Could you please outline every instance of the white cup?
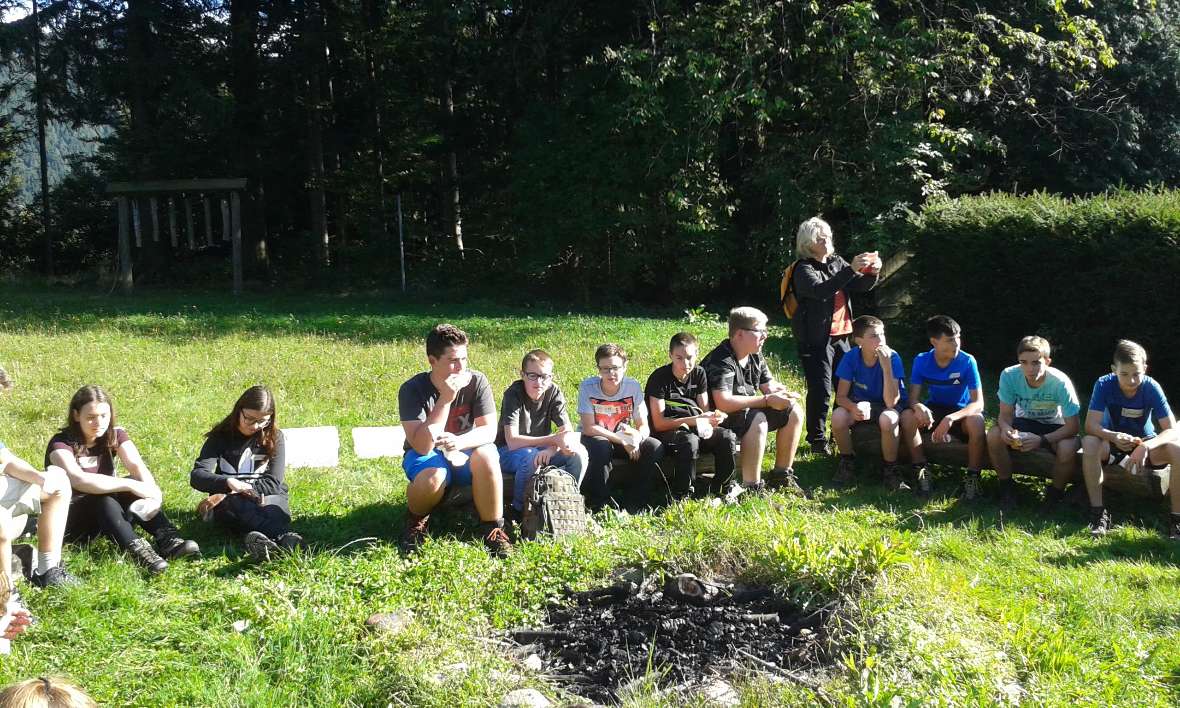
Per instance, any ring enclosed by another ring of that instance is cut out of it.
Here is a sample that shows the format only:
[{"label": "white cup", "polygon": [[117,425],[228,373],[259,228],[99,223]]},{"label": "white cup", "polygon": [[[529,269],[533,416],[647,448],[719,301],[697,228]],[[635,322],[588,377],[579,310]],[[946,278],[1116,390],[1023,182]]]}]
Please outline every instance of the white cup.
[{"label": "white cup", "polygon": [[867,401],[861,401],[856,404],[862,415],[863,415],[865,420],[868,420],[871,414],[871,402]]},{"label": "white cup", "polygon": [[713,433],[713,427],[709,421],[703,418],[697,418],[695,422],[696,426],[697,434],[700,439],[709,439]]}]

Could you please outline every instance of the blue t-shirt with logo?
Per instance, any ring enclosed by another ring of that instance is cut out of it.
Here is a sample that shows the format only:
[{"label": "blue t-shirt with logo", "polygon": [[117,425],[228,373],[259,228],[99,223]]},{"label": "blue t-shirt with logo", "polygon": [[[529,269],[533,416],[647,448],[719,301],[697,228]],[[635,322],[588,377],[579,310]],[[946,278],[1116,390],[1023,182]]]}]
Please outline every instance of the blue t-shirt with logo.
[{"label": "blue t-shirt with logo", "polygon": [[1080,411],[1080,403],[1073,384],[1066,374],[1052,367],[1048,367],[1042,385],[1035,388],[1029,385],[1020,366],[1015,364],[1003,370],[1000,376],[998,396],[1000,402],[1015,407],[1015,417],[1053,425],[1063,425],[1066,418],[1077,415]]},{"label": "blue t-shirt with logo", "polygon": [[1128,434],[1136,437],[1147,438],[1155,435],[1155,428],[1152,422],[1172,415],[1162,387],[1151,376],[1144,376],[1141,384],[1131,397],[1125,396],[1119,386],[1117,375],[1112,373],[1101,377],[1096,381],[1089,403],[1089,409],[1103,412],[1102,426],[1107,429]]},{"label": "blue t-shirt with logo", "polygon": [[939,367],[933,350],[916,355],[912,369],[911,382],[913,386],[922,385],[927,393],[927,403],[958,408],[964,408],[970,401],[970,391],[980,389],[980,377],[975,357],[962,351],[945,367]]},{"label": "blue t-shirt with logo", "polygon": [[[850,382],[849,397],[855,402],[865,401],[884,404],[883,395],[884,374],[876,358],[872,365],[866,365],[863,360],[861,347],[856,346],[842,357],[836,371],[836,377]],[[904,366],[900,355],[893,351],[891,359],[891,369],[899,387],[899,399],[897,407],[901,408],[906,405],[907,395],[904,380]]]}]

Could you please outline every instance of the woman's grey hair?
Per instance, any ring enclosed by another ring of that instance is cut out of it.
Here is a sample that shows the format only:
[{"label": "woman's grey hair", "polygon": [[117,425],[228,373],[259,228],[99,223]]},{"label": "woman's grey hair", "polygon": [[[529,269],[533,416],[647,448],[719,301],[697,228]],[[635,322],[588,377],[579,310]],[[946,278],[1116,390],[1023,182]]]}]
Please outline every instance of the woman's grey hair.
[{"label": "woman's grey hair", "polygon": [[821,235],[825,235],[831,240],[832,232],[830,225],[820,217],[813,217],[801,223],[798,229],[796,239],[796,257],[800,259],[812,258],[811,248]]}]

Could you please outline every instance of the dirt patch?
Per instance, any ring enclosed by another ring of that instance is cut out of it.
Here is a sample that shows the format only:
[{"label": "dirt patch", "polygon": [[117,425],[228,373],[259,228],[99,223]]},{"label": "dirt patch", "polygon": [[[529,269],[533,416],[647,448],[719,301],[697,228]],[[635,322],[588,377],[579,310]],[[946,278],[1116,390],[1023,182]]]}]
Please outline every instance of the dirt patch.
[{"label": "dirt patch", "polygon": [[512,631],[512,637],[525,651],[539,654],[545,674],[578,695],[602,703],[618,702],[620,689],[636,679],[654,673],[661,688],[684,688],[740,668],[762,671],[809,685],[813,682],[799,673],[817,667],[821,662],[825,624],[835,605],[801,611],[770,588],[704,581],[691,575],[623,580],[602,589],[568,594],[568,602],[548,608],[546,626]]}]

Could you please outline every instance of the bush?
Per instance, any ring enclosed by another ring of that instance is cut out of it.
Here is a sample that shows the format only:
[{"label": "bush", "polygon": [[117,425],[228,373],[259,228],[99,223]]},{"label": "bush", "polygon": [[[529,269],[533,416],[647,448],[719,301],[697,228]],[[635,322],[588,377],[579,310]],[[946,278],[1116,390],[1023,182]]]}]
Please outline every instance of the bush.
[{"label": "bush", "polygon": [[[930,314],[949,313],[964,327],[963,348],[979,357],[982,366],[994,371],[1015,362],[1015,346],[1022,335],[1039,334],[1053,343],[1055,365],[1070,374],[1083,397],[1088,394],[1095,378],[1108,371],[1115,342],[1122,337],[1137,341],[1149,350],[1150,372],[1175,396],[1180,396],[1180,363],[1174,353],[1180,350],[1180,322],[1173,287],[1180,272],[1180,191],[1159,189],[1140,192],[1118,191],[1088,198],[1066,198],[1045,194],[1022,196],[994,194],[933,202],[911,221],[914,228],[908,247],[913,254],[908,266],[912,303],[903,311],[906,324],[915,327]],[[997,383],[984,382],[990,390]]]}]

